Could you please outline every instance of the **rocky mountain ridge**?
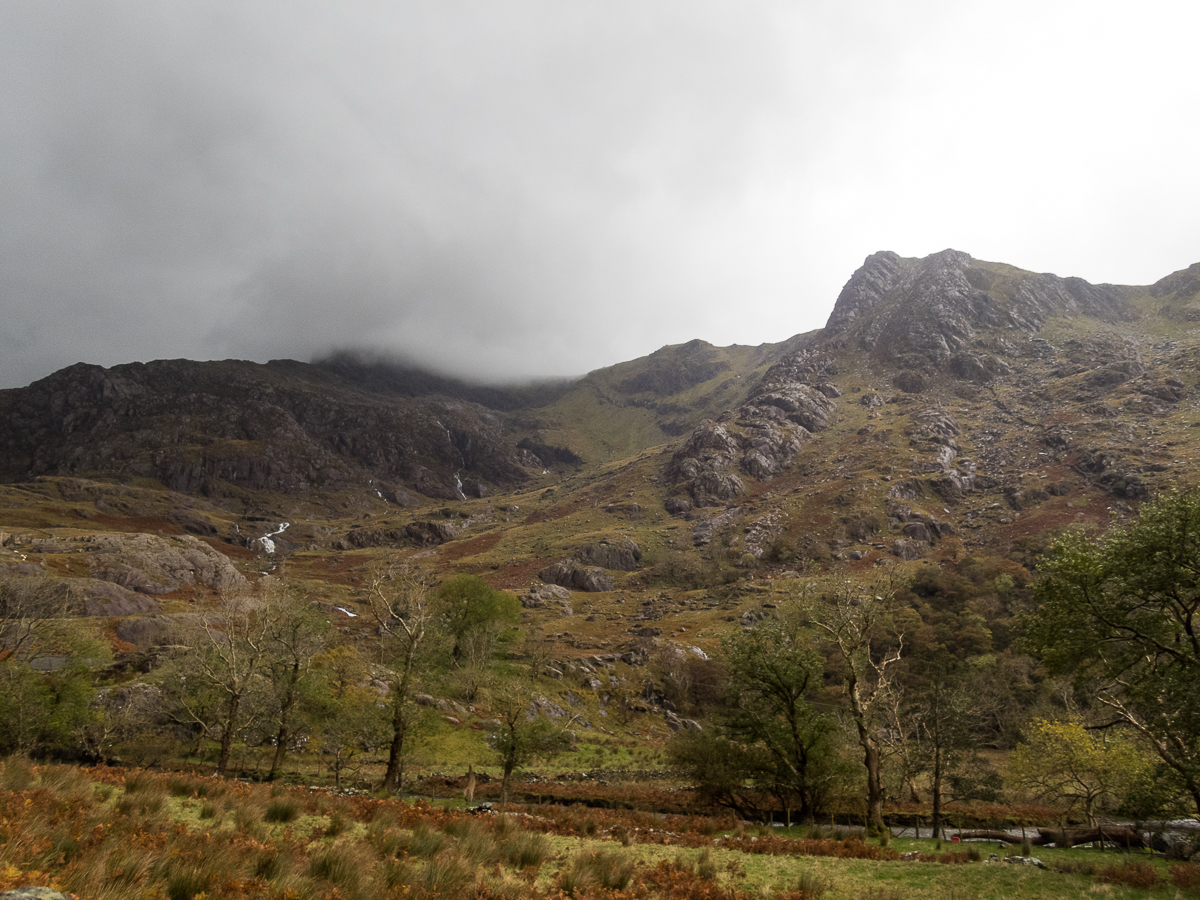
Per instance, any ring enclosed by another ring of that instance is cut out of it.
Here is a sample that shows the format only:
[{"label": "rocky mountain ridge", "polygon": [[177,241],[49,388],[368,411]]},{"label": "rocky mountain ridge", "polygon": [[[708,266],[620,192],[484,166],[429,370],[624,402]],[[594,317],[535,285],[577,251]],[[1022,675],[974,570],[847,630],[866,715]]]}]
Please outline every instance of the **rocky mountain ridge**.
[{"label": "rocky mountain ridge", "polygon": [[[155,567],[129,561],[154,551],[190,560],[182,535],[195,535],[253,577],[286,557],[314,579],[312,588],[353,609],[358,573],[375,553],[398,552],[436,572],[471,571],[531,599],[526,607],[540,617],[573,614],[570,642],[595,650],[620,642],[603,634],[606,622],[644,631],[685,612],[715,616],[722,602],[713,585],[744,585],[785,572],[860,573],[912,561],[946,562],[980,555],[1023,562],[1043,537],[1069,525],[1103,527],[1157,489],[1200,481],[1200,264],[1143,287],[1094,286],[945,252],[917,261],[882,252],[869,257],[841,292],[827,328],[773,346],[720,348],[696,340],[564,385],[484,395],[443,378],[399,390],[396,369],[344,359],[323,364],[165,361],[114,367],[72,366],[24,389],[0,392],[0,494],[9,514],[0,516],[0,545],[71,577],[85,576],[154,599],[220,589],[232,576],[164,579]],[[89,532],[159,533],[171,546],[131,544],[101,564],[80,563]],[[135,608],[128,595],[91,588],[88,595]],[[548,587],[608,601],[551,596]]]}]

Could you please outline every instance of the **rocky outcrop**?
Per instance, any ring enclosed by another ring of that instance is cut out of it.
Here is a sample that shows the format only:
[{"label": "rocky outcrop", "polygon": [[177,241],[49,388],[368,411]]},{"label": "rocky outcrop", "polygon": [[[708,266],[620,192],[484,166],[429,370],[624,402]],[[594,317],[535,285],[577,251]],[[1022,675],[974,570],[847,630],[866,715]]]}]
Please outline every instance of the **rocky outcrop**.
[{"label": "rocky outcrop", "polygon": [[[1033,334],[1051,316],[1087,315],[1109,322],[1130,320],[1133,316],[1126,289],[1108,285],[1094,286],[1080,279],[1036,274],[975,261],[967,254],[950,249],[921,259],[903,258],[888,251],[870,256],[844,287],[826,324],[825,339],[837,337],[900,367],[944,369],[969,381],[988,381],[1004,370],[1006,363],[992,355],[971,348],[980,333],[995,329],[1013,329]],[[911,380],[900,389],[915,393],[924,387]]]},{"label": "rocky outcrop", "polygon": [[612,542],[601,542],[583,547],[575,554],[575,558],[586,566],[595,566],[611,570],[626,571],[634,571],[641,566],[642,550],[632,539]]},{"label": "rocky outcrop", "polygon": [[1185,269],[1177,271],[1161,279],[1149,288],[1152,297],[1159,298],[1175,297],[1186,300],[1194,298],[1200,293],[1200,263],[1196,263]]},{"label": "rocky outcrop", "polygon": [[745,488],[737,474],[731,471],[737,464],[740,452],[739,440],[723,425],[706,419],[692,433],[687,441],[675,452],[666,472],[666,477],[672,481],[685,483],[695,502],[699,506],[714,505],[744,493]]},{"label": "rocky outcrop", "polygon": [[445,521],[416,521],[405,526],[405,534],[408,539],[420,546],[436,546],[451,540],[457,536],[459,530],[453,523]]},{"label": "rocky outcrop", "polygon": [[[131,607],[128,612],[147,612],[157,607],[131,595],[157,595],[169,593],[185,586],[201,586],[216,592],[242,591],[248,588],[248,583],[228,558],[198,538],[190,535],[170,537],[141,533],[98,533],[85,536],[59,536],[33,540],[28,546],[37,553],[80,554],[89,570],[90,578],[70,580],[81,592],[89,609],[97,610],[91,614],[122,615],[122,607]],[[118,590],[97,585],[97,581],[116,586]],[[102,608],[111,608],[113,612],[103,613]]]},{"label": "rocky outcrop", "polygon": [[710,380],[729,368],[729,364],[721,358],[718,349],[698,339],[678,347],[665,347],[645,358],[642,371],[629,376],[618,384],[618,389],[629,394],[648,393],[663,395],[675,394]]},{"label": "rocky outcrop", "polygon": [[688,491],[697,506],[721,505],[746,493],[740,472],[758,480],[768,480],[783,471],[799,451],[809,434],[826,428],[837,405],[832,398],[839,394],[827,377],[836,370],[828,358],[803,350],[790,354],[767,371],[757,388],[727,421],[704,420],[675,453],[665,472],[666,479]]},{"label": "rocky outcrop", "polygon": [[94,577],[111,582],[139,593],[155,595],[169,593],[182,587],[200,585],[217,592],[232,592],[248,589],[248,584],[229,559],[197,538],[187,535],[171,539],[145,534],[94,535],[87,540],[95,550],[91,563]]},{"label": "rocky outcrop", "polygon": [[611,591],[614,586],[613,577],[604,569],[594,566],[585,566],[574,560],[564,560],[551,565],[538,574],[545,583],[557,585],[572,590],[587,592],[600,592]]},{"label": "rocky outcrop", "polygon": [[160,608],[158,601],[148,596],[133,591],[111,582],[90,578],[71,578],[71,586],[83,596],[84,615],[99,617],[115,617],[158,612]]},{"label": "rocky outcrop", "polygon": [[520,596],[519,600],[524,608],[542,608],[552,603],[557,603],[565,605],[569,605],[571,594],[570,590],[557,584],[542,584],[533,588],[527,593]]}]

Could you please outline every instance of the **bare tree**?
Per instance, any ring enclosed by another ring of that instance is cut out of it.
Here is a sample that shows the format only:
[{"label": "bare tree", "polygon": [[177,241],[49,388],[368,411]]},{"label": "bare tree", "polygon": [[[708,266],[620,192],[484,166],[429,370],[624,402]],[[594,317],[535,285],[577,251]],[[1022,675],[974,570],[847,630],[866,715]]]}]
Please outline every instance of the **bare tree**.
[{"label": "bare tree", "polygon": [[275,780],[281,768],[292,736],[294,715],[304,684],[311,674],[313,660],[327,645],[331,627],[324,613],[293,593],[285,582],[272,579],[265,592],[266,604],[262,612],[268,619],[266,632],[269,669],[277,700],[276,717],[275,751],[267,780]]},{"label": "bare tree", "polygon": [[389,791],[397,791],[401,786],[406,748],[419,717],[419,709],[414,700],[420,673],[419,663],[433,641],[434,622],[427,588],[421,573],[393,558],[374,569],[368,582],[368,599],[381,636],[381,654],[386,665],[390,692],[390,739],[387,764],[382,787]]},{"label": "bare tree", "polygon": [[893,615],[891,589],[859,588],[848,583],[841,589],[802,599],[808,623],[829,642],[840,657],[848,710],[863,757],[867,781],[867,826],[870,833],[884,832],[882,775],[883,741],[881,735],[886,722],[885,714],[896,686],[897,664],[902,657],[903,635]]},{"label": "bare tree", "polygon": [[[263,613],[260,600],[248,595],[223,595],[217,611],[204,617],[185,635],[195,646],[176,659],[181,690],[180,695],[181,710],[185,718],[199,725],[203,734],[214,726],[220,728],[220,746],[216,774],[226,775],[235,735],[261,713],[261,705],[246,703],[254,695],[265,690],[269,683],[265,677],[269,652],[270,616]],[[254,707],[248,716],[247,707]]]},{"label": "bare tree", "polygon": [[79,604],[67,585],[58,579],[34,576],[18,576],[0,578],[0,659],[25,656],[35,651],[39,643],[60,642],[65,619],[78,613]]}]

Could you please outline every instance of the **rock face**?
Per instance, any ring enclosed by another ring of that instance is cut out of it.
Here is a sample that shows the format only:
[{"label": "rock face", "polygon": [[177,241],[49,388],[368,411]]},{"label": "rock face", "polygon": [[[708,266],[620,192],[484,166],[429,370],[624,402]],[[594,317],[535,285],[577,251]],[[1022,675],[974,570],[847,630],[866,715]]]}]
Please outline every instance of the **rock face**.
[{"label": "rock face", "polygon": [[188,535],[170,538],[142,533],[97,533],[80,537],[59,537],[33,540],[29,545],[32,551],[46,553],[77,554],[84,557],[91,578],[71,580],[82,591],[89,614],[114,615],[156,611],[157,604],[137,596],[166,594],[185,586],[203,586],[215,592],[241,591],[248,588],[248,583],[228,558],[198,538]]},{"label": "rock face", "polygon": [[747,400],[724,422],[708,420],[701,423],[672,457],[664,476],[672,483],[687,491],[697,506],[722,505],[746,492],[742,474],[765,481],[780,473],[798,453],[805,439],[813,432],[826,428],[836,407],[834,400],[840,393],[828,379],[837,369],[828,358],[803,349],[788,355],[769,369]]},{"label": "rock face", "polygon": [[622,571],[634,571],[640,567],[642,555],[640,547],[631,539],[613,542],[603,542],[586,546],[576,553],[576,558],[586,566],[595,566],[607,569]]},{"label": "rock face", "polygon": [[582,565],[575,560],[564,560],[553,564],[539,573],[539,577],[546,583],[560,586],[572,590],[587,592],[603,592],[613,590],[614,584],[612,576],[602,568]]},{"label": "rock face", "polygon": [[262,365],[233,361],[203,363],[180,360],[123,365],[108,369],[80,363],[22,389],[0,392],[0,480],[19,481],[47,474],[101,473],[125,478],[150,477],[181,493],[221,496],[240,489],[294,493],[368,486],[398,497],[397,484],[435,498],[456,499],[468,483],[478,495],[488,483],[508,487],[525,479],[525,467],[540,464],[532,455],[509,442],[494,411],[460,400],[373,395],[319,367],[286,361]]},{"label": "rock face", "polygon": [[836,336],[903,368],[946,368],[968,380],[989,380],[1004,364],[987,353],[967,349],[981,329],[1005,328],[1034,334],[1050,316],[1088,315],[1110,323],[1133,318],[1126,289],[1109,285],[1094,286],[1080,279],[1028,273],[975,262],[967,253],[947,250],[922,259],[905,259],[890,251],[870,256],[841,291],[824,333],[827,338]]}]

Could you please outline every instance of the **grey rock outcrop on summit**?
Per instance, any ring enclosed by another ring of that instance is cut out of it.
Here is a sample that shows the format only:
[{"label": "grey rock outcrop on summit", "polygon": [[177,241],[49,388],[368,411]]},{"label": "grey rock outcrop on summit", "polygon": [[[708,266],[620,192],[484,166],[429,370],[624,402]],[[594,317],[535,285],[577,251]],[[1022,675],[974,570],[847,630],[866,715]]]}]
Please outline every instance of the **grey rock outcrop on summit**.
[{"label": "grey rock outcrop on summit", "polygon": [[[960,251],[947,250],[917,260],[886,251],[870,255],[842,289],[824,330],[801,337],[791,351],[771,367],[739,407],[699,424],[678,448],[663,472],[673,491],[671,512],[682,511],[683,493],[694,506],[722,506],[747,493],[746,478],[767,482],[785,471],[810,436],[829,427],[842,391],[837,384],[839,362],[855,357],[907,395],[921,395],[940,379],[985,385],[1010,376],[1021,359],[1040,359],[1056,351],[1034,337],[1051,318],[1086,316],[1114,327],[1135,320],[1138,314],[1131,301],[1137,289],[1023,271],[1006,265],[979,261]],[[1136,345],[1114,335],[1080,338],[1083,357],[1074,368],[1056,370],[1064,379],[1080,373],[1079,399],[1098,399],[1114,387],[1147,374]],[[920,414],[910,440],[928,450],[917,467],[919,473],[937,475],[937,489],[947,497],[971,490],[976,478],[973,462],[958,466],[953,418],[934,408]],[[1164,313],[1184,320],[1200,319],[1200,268],[1198,264],[1159,281],[1150,291],[1165,300]],[[1183,384],[1167,376],[1141,388],[1147,398],[1177,403]],[[879,409],[886,400],[874,390],[855,399],[869,409]],[[1075,349],[1069,341],[1061,348],[1070,358]]]},{"label": "grey rock outcrop on summit", "polygon": [[[984,329],[1009,328],[1032,334],[1053,316],[1087,315],[1109,322],[1128,320],[1133,314],[1127,302],[1128,288],[1109,285],[1094,286],[1080,279],[1024,272],[1005,266],[978,263],[964,252],[948,250],[920,259],[903,258],[889,251],[871,255],[844,287],[827,322],[823,337],[839,338],[901,367],[944,366]],[[960,362],[970,378],[987,374],[988,362],[980,360]]]}]

